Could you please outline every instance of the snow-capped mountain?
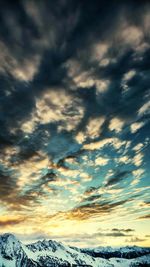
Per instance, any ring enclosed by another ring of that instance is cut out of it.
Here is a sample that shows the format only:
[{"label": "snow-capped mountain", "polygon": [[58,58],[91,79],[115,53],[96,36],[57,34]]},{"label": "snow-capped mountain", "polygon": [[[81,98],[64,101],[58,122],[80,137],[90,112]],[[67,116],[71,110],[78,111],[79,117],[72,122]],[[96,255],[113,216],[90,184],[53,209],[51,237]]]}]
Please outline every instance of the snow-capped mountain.
[{"label": "snow-capped mountain", "polygon": [[123,258],[128,259],[132,259],[149,254],[150,253],[150,249],[148,248],[134,246],[130,247],[131,246],[128,246],[124,247],[117,248],[107,247],[100,247],[93,249],[94,248],[81,249],[82,252],[86,253],[91,256],[96,257],[94,258],[101,257],[107,259],[109,259],[113,257]]},{"label": "snow-capped mountain", "polygon": [[33,244],[25,245],[18,240],[14,235],[10,234],[5,234],[0,236],[0,267],[47,267],[76,266],[109,267],[115,267],[120,266],[125,267],[150,266],[150,248],[128,247],[115,249],[110,247],[105,247],[107,248],[100,247],[96,249],[82,249],[71,247],[55,241],[51,240],[47,240],[39,241]]}]

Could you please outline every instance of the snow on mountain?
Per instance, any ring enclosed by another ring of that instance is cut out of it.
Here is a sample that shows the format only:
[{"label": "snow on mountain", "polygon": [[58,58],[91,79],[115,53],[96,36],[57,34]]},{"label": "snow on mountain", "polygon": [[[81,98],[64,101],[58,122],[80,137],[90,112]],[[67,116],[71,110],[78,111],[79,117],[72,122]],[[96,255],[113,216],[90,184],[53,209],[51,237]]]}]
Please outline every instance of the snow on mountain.
[{"label": "snow on mountain", "polygon": [[100,247],[96,249],[84,249],[74,248],[52,240],[47,240],[39,241],[35,243],[27,245],[22,244],[14,235],[10,234],[5,234],[0,236],[0,267],[41,267],[56,266],[54,267],[63,266],[80,266],[105,267],[131,267],[144,266],[142,267],[150,266],[150,248],[128,247],[115,249],[110,247],[105,247],[107,248]]},{"label": "snow on mountain", "polygon": [[32,257],[28,257],[28,256],[25,251],[25,250],[27,251],[28,250],[25,245],[22,244],[14,235],[10,234],[5,234],[0,236],[0,267],[19,267],[36,266]]},{"label": "snow on mountain", "polygon": [[149,254],[150,253],[150,249],[149,248],[133,246],[132,247],[128,246],[124,247],[117,248],[107,247],[102,247],[94,248],[81,249],[81,251],[90,255],[94,257],[101,257],[107,259],[114,257],[129,259],[137,258],[137,257]]},{"label": "snow on mountain", "polygon": [[29,249],[37,255],[37,261],[41,264],[45,261],[49,264],[51,261],[55,263],[59,261],[60,267],[63,262],[65,267],[69,264],[67,263],[74,264],[86,264],[97,267],[102,266],[111,267],[111,266],[107,260],[98,258],[97,259],[80,251],[81,250],[77,250],[58,242],[50,240],[49,241],[43,240],[44,241],[39,241],[33,244],[27,246]]}]

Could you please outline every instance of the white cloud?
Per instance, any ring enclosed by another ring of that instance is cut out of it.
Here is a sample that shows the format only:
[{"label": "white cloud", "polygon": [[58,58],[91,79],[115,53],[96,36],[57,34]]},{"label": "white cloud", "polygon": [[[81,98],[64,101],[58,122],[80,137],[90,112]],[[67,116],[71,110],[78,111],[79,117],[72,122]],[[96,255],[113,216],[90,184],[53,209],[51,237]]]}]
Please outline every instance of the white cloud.
[{"label": "white cloud", "polygon": [[110,59],[108,58],[104,58],[100,61],[99,66],[105,67],[105,66],[109,65],[110,61]]},{"label": "white cloud", "polygon": [[139,109],[138,114],[139,115],[141,116],[150,112],[150,101],[147,102]]},{"label": "white cloud", "polygon": [[122,81],[122,88],[124,89],[123,92],[127,92],[125,91],[129,90],[128,83],[129,80],[133,78],[136,74],[136,71],[135,70],[132,70],[128,71],[128,72],[124,74]]},{"label": "white cloud", "polygon": [[128,164],[131,160],[127,155],[125,155],[117,159],[117,162],[120,163]]},{"label": "white cloud", "polygon": [[91,88],[89,87],[95,86],[97,90],[97,93],[103,93],[107,91],[109,87],[110,82],[109,80],[101,79],[96,79],[93,74],[89,71],[84,71],[73,77],[73,80],[76,85],[77,86],[85,89],[86,88]]},{"label": "white cloud", "polygon": [[81,132],[78,132],[75,138],[78,143],[81,144],[85,141],[86,138],[84,133],[80,131]]},{"label": "white cloud", "polygon": [[137,122],[133,123],[130,127],[131,131],[131,133],[136,133],[139,129],[143,127],[145,123],[143,122]]},{"label": "white cloud", "polygon": [[91,87],[95,85],[95,81],[92,77],[88,76],[88,73],[84,73],[75,78],[74,79],[75,82],[78,87],[87,88]]},{"label": "white cloud", "polygon": [[110,82],[111,81],[102,79],[100,80],[95,80],[96,90],[97,88],[97,93],[104,93],[108,90],[110,83]]},{"label": "white cloud", "polygon": [[114,119],[111,119],[109,126],[109,128],[112,132],[114,129],[116,133],[122,132],[121,131],[125,123],[124,121],[116,117],[112,118]]},{"label": "white cloud", "polygon": [[143,163],[143,161],[144,155],[141,153],[136,154],[133,158],[133,164],[138,167]]},{"label": "white cloud", "polygon": [[96,43],[98,44],[94,45],[93,50],[92,59],[98,61],[99,61],[104,57],[108,50],[108,44],[106,43]]},{"label": "white cloud", "polygon": [[128,72],[124,74],[123,80],[126,81],[130,80],[131,79],[135,76],[136,72],[135,70],[132,70],[128,71]]},{"label": "white cloud", "polygon": [[32,81],[32,80],[37,72],[38,70],[38,68],[40,64],[40,56],[35,56],[31,59],[28,59],[24,60],[24,63],[22,65],[14,67],[12,71],[13,76],[18,79],[22,81],[26,81],[27,82]]},{"label": "white cloud", "polygon": [[50,166],[50,161],[47,155],[40,151],[36,154],[38,155],[33,156],[30,160],[17,164],[13,166],[13,170],[17,172],[19,175],[19,177],[17,181],[17,186],[21,189],[25,186],[29,187],[33,182],[38,181],[39,177],[41,177],[41,170],[44,168],[48,168],[49,164]]},{"label": "white cloud", "polygon": [[83,148],[89,150],[101,149],[105,146],[110,145],[114,147],[114,149],[118,150],[119,149],[124,145],[127,146],[125,145],[129,146],[130,144],[130,142],[120,140],[119,138],[106,138],[106,139],[95,142],[92,142],[88,144],[84,144]]},{"label": "white cloud", "polygon": [[137,144],[137,145],[133,147],[133,150],[136,151],[136,152],[141,150],[144,146],[144,144],[140,143]]},{"label": "white cloud", "polygon": [[142,30],[135,26],[127,26],[126,28],[122,30],[121,35],[124,42],[130,45],[134,46],[138,46],[142,40],[143,38],[143,34]]},{"label": "white cloud", "polygon": [[109,160],[108,158],[101,157],[97,157],[95,160],[95,164],[98,165],[103,166],[107,164]]},{"label": "white cloud", "polygon": [[33,54],[32,56],[23,57],[21,62],[11,54],[9,50],[6,45],[4,45],[1,41],[0,44],[0,72],[5,73],[6,71],[11,73],[15,78],[21,81],[23,81],[28,82],[32,80],[34,76],[37,72],[40,64],[41,59],[41,55],[37,54]]},{"label": "white cloud", "polygon": [[135,178],[132,182],[131,185],[137,185],[139,182],[141,178],[144,173],[144,169],[140,168],[141,169],[134,170],[132,173]]},{"label": "white cloud", "polygon": [[[51,89],[45,91],[43,95],[40,98],[36,98],[36,107],[32,113],[30,118],[26,121],[22,123],[21,128],[24,132],[31,133],[35,129],[36,125],[41,124],[39,123],[43,124],[53,122],[60,122],[58,129],[59,132],[65,128],[69,131],[73,130],[78,124],[82,118],[84,113],[84,109],[80,100],[76,98],[75,100],[73,96],[66,93],[65,90],[61,89],[58,91],[52,88],[49,88]],[[72,108],[72,112],[70,115],[70,108]],[[63,124],[60,123],[63,122]]]},{"label": "white cloud", "polygon": [[91,118],[88,123],[86,127],[86,133],[85,133],[88,137],[93,138],[98,137],[100,135],[101,129],[102,126],[105,120],[105,117],[100,117],[96,118]]},{"label": "white cloud", "polygon": [[92,176],[87,173],[83,172],[81,172],[80,176],[82,180],[82,182],[87,182],[92,180]]},{"label": "white cloud", "polygon": [[144,173],[144,169],[140,168],[140,169],[135,170],[132,172],[133,174],[136,178],[140,178]]}]

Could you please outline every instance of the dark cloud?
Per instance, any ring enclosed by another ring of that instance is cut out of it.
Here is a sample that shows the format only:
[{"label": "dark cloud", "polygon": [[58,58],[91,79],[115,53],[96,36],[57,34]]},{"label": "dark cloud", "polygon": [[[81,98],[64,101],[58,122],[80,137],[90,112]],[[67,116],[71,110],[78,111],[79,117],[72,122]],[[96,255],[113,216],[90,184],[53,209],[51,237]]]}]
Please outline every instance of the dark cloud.
[{"label": "dark cloud", "polygon": [[131,172],[127,170],[128,171],[119,171],[115,173],[113,177],[109,178],[105,185],[107,188],[107,186],[111,186],[116,184],[123,180],[123,179],[128,177],[131,173]]},{"label": "dark cloud", "polygon": [[41,180],[45,182],[43,183],[51,181],[56,181],[56,177],[57,177],[55,173],[52,171],[47,172],[45,175],[42,176]]},{"label": "dark cloud", "polygon": [[90,202],[99,200],[101,197],[101,195],[97,194],[98,195],[93,195],[83,199],[83,202],[87,202],[86,201]]},{"label": "dark cloud", "polygon": [[87,188],[85,192],[83,193],[88,196],[89,196],[97,191],[100,187],[92,187],[94,186]]},{"label": "dark cloud", "polygon": [[134,237],[130,239],[128,239],[124,242],[129,242],[134,243],[139,242],[143,242],[147,239],[137,238],[139,237]]},{"label": "dark cloud", "polygon": [[96,236],[103,236],[118,237],[126,237],[126,236],[130,237],[132,236],[132,232],[134,232],[134,230],[132,229],[120,229],[114,228],[110,231],[108,228],[106,232],[100,232],[96,233]]},{"label": "dark cloud", "polygon": [[[23,120],[29,117],[35,106],[35,97],[42,95],[47,86],[56,86],[58,95],[67,77],[66,70],[63,65],[69,58],[78,59],[78,54],[82,56],[80,62],[83,66],[84,59],[82,49],[91,54],[91,45],[99,41],[107,40],[111,39],[120,19],[120,15],[125,9],[125,20],[128,18],[129,25],[139,25],[142,20],[142,12],[140,12],[143,3],[133,1],[129,2],[124,1],[118,4],[114,0],[107,6],[102,2],[94,1],[94,3],[86,3],[78,1],[59,1],[54,7],[53,3],[42,3],[40,0],[37,6],[34,0],[32,3],[23,1],[16,2],[12,9],[12,3],[8,1],[2,5],[1,16],[1,38],[4,44],[7,48],[8,60],[10,56],[11,64],[7,63],[8,67],[12,64],[12,68],[7,70],[10,78],[6,79],[4,74],[1,79],[3,89],[1,93],[5,97],[5,101],[2,101],[1,106],[2,110],[5,115],[5,120],[2,116],[2,122],[4,133],[2,137],[9,135],[10,139],[14,139],[10,134],[11,127],[18,126]],[[74,97],[78,96],[83,100],[83,104],[85,111],[84,117],[76,130],[83,129],[87,124],[89,118],[105,114],[110,115],[114,114],[123,117],[127,117],[135,115],[148,88],[148,76],[137,74],[137,80],[135,77],[131,84],[132,90],[132,95],[125,102],[121,95],[120,83],[123,74],[133,68],[143,70],[143,65],[147,70],[148,66],[144,62],[148,58],[147,53],[141,62],[133,62],[133,51],[126,51],[118,58],[116,63],[104,68],[100,68],[94,67],[94,75],[103,78],[111,78],[112,84],[109,92],[105,94],[105,99],[97,97],[96,89],[93,87],[88,90],[82,90],[78,87],[76,92],[72,92]],[[27,84],[18,80],[16,75],[12,76],[13,68],[13,64],[18,64],[19,68],[26,63],[22,62],[23,59],[28,60],[30,65],[37,55],[41,58],[37,71],[31,82]],[[69,80],[65,82],[65,91],[70,91],[69,86]],[[87,65],[89,69],[93,68],[92,63],[89,61]],[[114,52],[114,43],[110,49]],[[110,97],[115,92],[116,98]],[[10,94],[6,95],[6,87]],[[51,24],[51,29],[47,26]],[[13,63],[14,59],[18,63]],[[21,138],[21,134],[16,137]],[[15,27],[15,31],[11,29]],[[138,13],[138,20],[136,19]]]},{"label": "dark cloud", "polygon": [[101,201],[94,203],[84,204],[74,208],[70,212],[66,213],[65,217],[69,218],[70,219],[84,220],[88,219],[92,217],[103,215],[106,215],[112,212],[116,209],[121,206],[121,207],[126,203],[132,201],[132,199],[126,199],[128,200],[123,200],[116,202],[112,202],[108,200]]},{"label": "dark cloud", "polygon": [[140,205],[147,207],[149,207],[150,205],[150,201],[148,200],[146,201],[145,201]]},{"label": "dark cloud", "polygon": [[134,232],[136,230],[132,229],[128,228],[129,229],[123,229],[113,228],[112,231],[117,232],[123,232],[127,233],[130,232]]},{"label": "dark cloud", "polygon": [[0,171],[0,191],[1,199],[5,199],[7,198],[9,194],[11,194],[14,189],[16,185],[16,184],[15,180],[12,179],[9,173],[7,173],[4,171]]},{"label": "dark cloud", "polygon": [[[51,172],[47,173],[47,174],[42,176],[41,179],[39,179],[37,183],[31,183],[30,187],[31,188],[23,192],[22,191],[17,182],[17,180],[13,175],[6,173],[8,172],[1,171],[0,176],[0,192],[1,198],[0,202],[10,210],[10,211],[17,210],[32,208],[40,203],[39,197],[41,197],[47,194],[42,190],[42,185],[44,184],[45,185],[49,182],[54,181],[56,178],[55,174]],[[56,193],[54,188],[49,188],[49,191],[50,189],[52,193]]]},{"label": "dark cloud", "polygon": [[132,235],[127,235],[121,232],[113,232],[111,233],[99,233],[96,235],[97,237],[100,236],[113,237],[121,237],[130,236]]},{"label": "dark cloud", "polygon": [[88,242],[91,240],[95,241],[94,240],[100,237],[129,237],[133,236],[126,233],[126,234],[120,232],[116,233],[115,232],[111,232],[110,229],[104,230],[106,229],[101,229],[101,231],[92,234],[86,233],[79,234],[81,233],[71,234],[67,234],[58,235],[53,233],[47,234],[46,232],[42,231],[38,232],[34,232],[34,233],[30,235],[26,235],[18,234],[16,235],[22,240],[32,240],[49,239],[60,240],[67,243],[72,242],[82,242],[83,240]]},{"label": "dark cloud", "polygon": [[18,219],[8,219],[1,221],[0,219],[0,226],[3,227],[7,226],[10,225],[8,226],[12,225],[16,225],[23,222],[24,220],[25,222],[25,218],[20,218]]},{"label": "dark cloud", "polygon": [[140,216],[138,219],[150,219],[150,214],[145,214],[147,215]]}]

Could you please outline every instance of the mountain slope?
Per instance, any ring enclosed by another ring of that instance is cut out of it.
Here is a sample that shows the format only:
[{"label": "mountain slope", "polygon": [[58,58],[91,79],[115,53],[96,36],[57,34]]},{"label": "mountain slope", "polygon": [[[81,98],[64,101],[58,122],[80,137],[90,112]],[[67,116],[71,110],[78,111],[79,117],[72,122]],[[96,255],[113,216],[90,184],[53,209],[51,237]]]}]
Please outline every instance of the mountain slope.
[{"label": "mountain slope", "polygon": [[133,259],[138,257],[146,255],[150,253],[150,249],[145,247],[140,247],[134,246],[130,247],[129,246],[125,247],[116,248],[108,247],[103,247],[93,248],[81,249],[81,251],[93,257],[98,258],[96,257],[101,257],[107,259],[109,259],[113,257],[129,259]]},{"label": "mountain slope", "polygon": [[[146,248],[130,247],[115,249],[109,247],[105,248],[101,247],[96,249],[82,249],[70,247],[58,242],[51,240],[47,240],[39,241],[35,243],[27,245],[22,244],[14,235],[10,234],[5,234],[0,236],[0,267],[41,267],[56,266],[54,267],[63,266],[72,266],[74,263],[76,267],[77,266],[84,265],[96,267],[116,267],[120,266],[125,267],[150,266],[150,249]],[[123,258],[125,255],[127,259]],[[129,259],[131,256],[132,255],[132,259]],[[136,254],[136,258],[133,257]]]}]

